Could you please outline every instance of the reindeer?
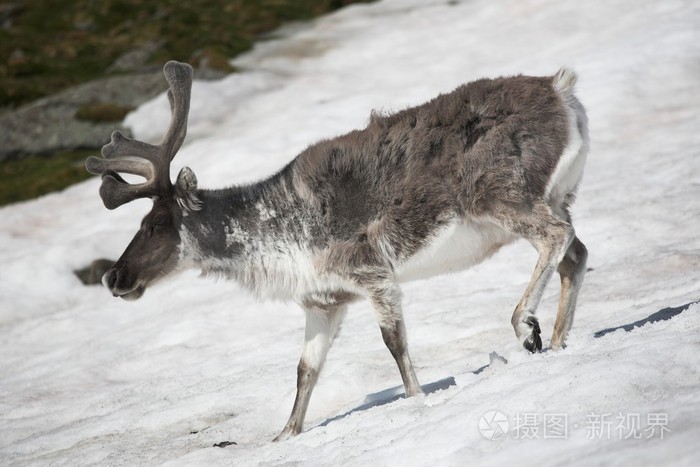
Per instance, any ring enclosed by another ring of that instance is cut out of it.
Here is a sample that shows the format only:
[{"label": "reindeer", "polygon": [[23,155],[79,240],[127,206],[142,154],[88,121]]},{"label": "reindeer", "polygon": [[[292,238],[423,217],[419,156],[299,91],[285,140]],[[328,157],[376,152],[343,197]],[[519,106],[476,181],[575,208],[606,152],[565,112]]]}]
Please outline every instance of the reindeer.
[{"label": "reindeer", "polygon": [[[117,131],[102,149],[102,158],[89,157],[86,170],[102,177],[100,196],[109,210],[138,198],[151,197],[154,205],[120,259],[103,275],[102,282],[116,298],[139,299],[148,286],[183,268],[193,267],[235,280],[261,298],[294,300],[306,314],[305,340],[297,371],[297,393],[289,420],[276,440],[300,434],[310,398],[328,351],[351,302],[366,297],[372,306],[384,341],[397,364],[407,396],[423,394],[409,356],[402,312],[400,282],[461,270],[476,264],[517,238],[527,238],[539,255],[532,277],[510,320],[520,342],[530,353],[542,350],[541,330],[535,313],[546,285],[556,269],[561,277],[561,293],[550,348],[561,348],[573,320],[576,300],[586,269],[587,250],[575,234],[569,210],[582,175],[589,144],[586,113],[573,93],[576,75],[566,68],[549,77],[514,76],[474,81],[419,106],[388,115],[373,113],[366,128],[311,145],[277,173],[258,183],[215,190],[199,189],[194,172],[185,166],[172,185],[169,174],[170,163],[185,139],[193,68],[171,60],[164,67],[173,119],[161,144],[153,145],[127,138]],[[118,173],[140,175],[146,182],[128,184]]]}]

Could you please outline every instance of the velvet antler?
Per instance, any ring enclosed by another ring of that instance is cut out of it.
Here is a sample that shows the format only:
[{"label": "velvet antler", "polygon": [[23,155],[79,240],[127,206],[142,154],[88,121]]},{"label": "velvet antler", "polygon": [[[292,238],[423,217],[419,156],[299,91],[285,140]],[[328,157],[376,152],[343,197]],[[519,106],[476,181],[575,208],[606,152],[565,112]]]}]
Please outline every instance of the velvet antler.
[{"label": "velvet antler", "polygon": [[[163,71],[170,88],[167,93],[172,113],[171,124],[160,144],[153,145],[131,139],[116,130],[111,137],[111,142],[101,149],[102,158],[91,156],[86,160],[86,170],[92,174],[102,176],[102,183],[99,192],[105,206],[109,209],[114,209],[137,198],[160,196],[164,197],[172,194],[173,188],[169,175],[170,163],[185,140],[193,72],[190,65],[174,61],[170,61],[164,65]],[[138,184],[129,184],[118,174],[119,172],[137,175],[146,178],[145,182]]]}]

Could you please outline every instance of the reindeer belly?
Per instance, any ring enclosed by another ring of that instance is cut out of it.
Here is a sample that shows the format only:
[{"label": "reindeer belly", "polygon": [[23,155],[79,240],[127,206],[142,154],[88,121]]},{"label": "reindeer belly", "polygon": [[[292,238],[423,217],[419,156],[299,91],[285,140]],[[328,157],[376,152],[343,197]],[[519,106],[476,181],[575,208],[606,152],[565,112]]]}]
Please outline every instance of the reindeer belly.
[{"label": "reindeer belly", "polygon": [[514,240],[514,236],[496,225],[491,223],[476,222],[469,220],[460,219],[454,221],[441,229],[425,246],[403,262],[396,268],[398,281],[403,282],[426,278],[442,274],[456,272],[476,265],[493,254],[502,246]]}]

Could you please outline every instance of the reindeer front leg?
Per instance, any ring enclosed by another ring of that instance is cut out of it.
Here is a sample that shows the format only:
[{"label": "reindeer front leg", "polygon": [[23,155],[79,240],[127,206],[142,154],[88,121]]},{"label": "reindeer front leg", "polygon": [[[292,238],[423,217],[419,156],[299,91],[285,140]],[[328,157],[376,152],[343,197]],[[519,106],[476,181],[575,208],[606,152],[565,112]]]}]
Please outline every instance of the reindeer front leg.
[{"label": "reindeer front leg", "polygon": [[278,441],[300,434],[311,395],[326,358],[328,351],[347,311],[347,303],[333,296],[321,297],[307,298],[302,303],[306,316],[305,340],[302,354],[297,369],[297,391],[291,415],[284,429],[273,441]]},{"label": "reindeer front leg", "polygon": [[424,393],[417,379],[408,351],[406,333],[401,306],[401,292],[399,286],[389,278],[390,274],[378,274],[377,277],[365,281],[365,285],[369,293],[369,298],[381,331],[384,342],[395,360],[400,372],[404,386],[406,398]]}]

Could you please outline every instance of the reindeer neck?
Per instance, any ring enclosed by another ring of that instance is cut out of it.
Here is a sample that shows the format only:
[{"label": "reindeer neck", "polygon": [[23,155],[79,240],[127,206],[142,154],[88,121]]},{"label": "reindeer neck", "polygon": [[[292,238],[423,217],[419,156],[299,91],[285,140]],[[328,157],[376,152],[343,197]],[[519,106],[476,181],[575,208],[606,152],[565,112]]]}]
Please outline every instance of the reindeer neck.
[{"label": "reindeer neck", "polygon": [[184,217],[181,232],[181,255],[183,260],[188,260],[205,274],[222,275],[233,279],[262,296],[278,295],[274,290],[288,290],[289,281],[294,281],[299,269],[299,262],[309,261],[311,214],[292,187],[290,176],[284,171],[266,180],[256,184],[219,190],[200,190],[198,195],[202,205],[200,210],[190,212]]}]

